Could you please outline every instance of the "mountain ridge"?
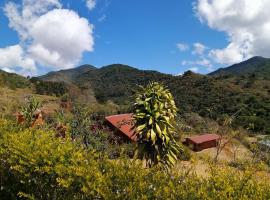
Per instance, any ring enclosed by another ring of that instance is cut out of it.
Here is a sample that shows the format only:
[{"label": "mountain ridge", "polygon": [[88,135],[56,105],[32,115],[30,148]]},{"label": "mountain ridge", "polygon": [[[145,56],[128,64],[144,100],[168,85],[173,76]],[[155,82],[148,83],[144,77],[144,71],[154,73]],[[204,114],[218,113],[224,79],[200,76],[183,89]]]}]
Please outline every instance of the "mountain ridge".
[{"label": "mountain ridge", "polygon": [[255,73],[261,71],[265,71],[270,74],[270,59],[258,56],[256,56],[249,59],[239,63],[231,65],[231,66],[223,68],[220,68],[217,70],[208,74],[209,75],[211,76],[224,75],[230,74],[235,75],[242,75]]},{"label": "mountain ridge", "polygon": [[[224,69],[220,69],[207,75],[197,74],[193,72],[189,71],[180,76],[175,76],[168,74],[164,74],[158,71],[142,70],[126,65],[118,64],[109,65],[84,72],[71,77],[70,83],[75,85],[83,91],[91,90],[98,102],[104,102],[111,101],[122,107],[130,107],[134,98],[134,94],[138,84],[144,86],[150,82],[154,81],[161,82],[169,88],[174,97],[180,113],[189,113],[194,112],[204,117],[209,117],[218,120],[222,119],[225,115],[232,115],[240,110],[241,112],[233,124],[250,129],[250,125],[254,131],[260,131],[270,133],[270,124],[268,124],[270,117],[268,114],[270,110],[270,81],[270,73],[268,73],[269,65],[268,66],[269,59],[259,57],[255,57],[241,63],[236,64]],[[243,70],[246,66],[248,70]]]},{"label": "mountain ridge", "polygon": [[218,121],[237,112],[241,111],[234,123],[235,126],[239,126],[259,132],[270,133],[270,115],[270,78],[268,59],[264,63],[264,58],[256,58],[231,66],[228,70],[234,72],[234,69],[241,70],[246,64],[249,69],[243,73],[222,73],[218,72],[213,75],[205,75],[199,74],[189,71],[180,76],[175,76],[168,74],[164,74],[158,71],[140,70],[127,65],[115,64],[97,68],[90,65],[84,65],[74,69],[64,70],[57,72],[52,72],[40,77],[30,79],[36,88],[36,92],[41,92],[41,94],[54,94],[61,95],[66,91],[73,100],[85,99],[83,103],[88,104],[97,100],[99,103],[112,102],[118,105],[122,112],[130,111],[132,103],[134,100],[134,95],[139,85],[145,86],[150,82],[156,81],[164,84],[171,91],[173,95],[180,114],[187,113],[197,113],[202,116],[211,118]]}]

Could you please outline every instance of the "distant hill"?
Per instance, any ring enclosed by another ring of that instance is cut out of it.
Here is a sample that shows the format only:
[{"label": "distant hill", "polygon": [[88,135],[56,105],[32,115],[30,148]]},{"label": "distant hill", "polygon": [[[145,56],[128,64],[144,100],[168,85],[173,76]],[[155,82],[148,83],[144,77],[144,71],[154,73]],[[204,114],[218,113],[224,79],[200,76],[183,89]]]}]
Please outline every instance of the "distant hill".
[{"label": "distant hill", "polygon": [[232,65],[232,66],[225,68],[221,68],[209,74],[209,75],[213,76],[214,74],[215,76],[232,74],[233,75],[249,75],[254,73],[257,75],[263,76],[265,78],[270,78],[270,59],[256,56],[240,63]]},{"label": "distant hill", "polygon": [[[269,60],[260,57],[256,57],[246,61],[232,66],[228,68],[221,69],[208,75],[197,74],[190,71],[181,76],[175,76],[154,71],[140,70],[126,65],[116,64],[103,67],[98,69],[92,66],[86,66],[73,69],[50,73],[38,78],[48,81],[57,81],[61,80],[69,84],[69,88],[74,87],[81,89],[80,95],[86,93],[90,97],[96,98],[100,102],[112,101],[121,106],[130,107],[134,99],[133,95],[138,85],[145,85],[152,81],[157,81],[163,83],[170,89],[173,94],[180,113],[186,113],[195,112],[204,117],[209,117],[217,120],[221,120],[226,116],[231,115],[240,110],[241,112],[233,125],[240,126],[256,131],[260,131],[270,133],[270,100],[270,91]],[[76,98],[75,94],[71,95]]]},{"label": "distant hill", "polygon": [[26,78],[17,74],[13,73],[9,73],[2,70],[0,70],[0,86],[4,86],[10,88],[10,89],[23,88],[30,87],[31,84],[30,81]]},{"label": "distant hill", "polygon": [[81,66],[76,68],[64,70],[56,71],[58,72],[50,72],[47,74],[43,76],[40,76],[39,78],[45,81],[62,82],[71,83],[81,74],[85,73],[89,71],[95,70],[98,69],[91,65],[83,65]]}]

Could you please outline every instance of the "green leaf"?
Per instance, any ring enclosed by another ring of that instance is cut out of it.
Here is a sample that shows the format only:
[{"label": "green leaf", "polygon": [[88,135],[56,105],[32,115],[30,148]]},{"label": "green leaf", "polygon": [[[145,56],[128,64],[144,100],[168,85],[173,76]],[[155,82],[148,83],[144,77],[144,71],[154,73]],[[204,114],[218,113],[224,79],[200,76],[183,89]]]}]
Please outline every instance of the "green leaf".
[{"label": "green leaf", "polygon": [[153,130],[152,128],[150,132],[151,134],[151,139],[153,143],[154,145],[156,141],[156,134]]},{"label": "green leaf", "polygon": [[136,131],[139,132],[141,132],[146,126],[146,124],[144,124],[142,125],[137,127]]},{"label": "green leaf", "polygon": [[151,116],[150,116],[148,125],[149,124],[150,126],[153,122],[153,120]]},{"label": "green leaf", "polygon": [[161,130],[158,124],[156,122],[156,129],[159,135],[163,135],[162,134]]}]

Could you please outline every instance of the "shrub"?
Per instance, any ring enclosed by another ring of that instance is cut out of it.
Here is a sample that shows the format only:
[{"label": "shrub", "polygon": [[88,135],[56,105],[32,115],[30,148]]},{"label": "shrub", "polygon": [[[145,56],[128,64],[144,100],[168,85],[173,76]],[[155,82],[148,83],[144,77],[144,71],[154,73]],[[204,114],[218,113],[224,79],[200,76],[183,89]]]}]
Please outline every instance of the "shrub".
[{"label": "shrub", "polygon": [[0,199],[57,199],[61,200],[78,199],[183,199],[221,199],[251,199],[257,200],[270,198],[270,185],[269,180],[255,178],[252,171],[240,171],[213,166],[208,178],[200,178],[195,174],[182,171],[167,174],[155,167],[147,169],[143,168],[139,161],[132,161],[126,158],[122,158],[117,160],[110,160],[105,156],[86,149],[78,143],[72,142],[71,138],[60,139],[54,137],[54,133],[31,129],[22,130],[9,122],[0,120]]},{"label": "shrub", "polygon": [[75,105],[72,111],[73,115],[73,118],[71,122],[71,135],[72,139],[78,139],[82,141],[87,148],[89,145],[88,134],[89,136],[91,121],[90,116],[90,112],[87,107],[84,107],[80,105]]},{"label": "shrub", "polygon": [[181,149],[181,150],[178,155],[178,159],[181,160],[187,161],[191,159],[192,157],[191,151],[190,148],[189,148],[186,146],[181,144],[179,145]]}]

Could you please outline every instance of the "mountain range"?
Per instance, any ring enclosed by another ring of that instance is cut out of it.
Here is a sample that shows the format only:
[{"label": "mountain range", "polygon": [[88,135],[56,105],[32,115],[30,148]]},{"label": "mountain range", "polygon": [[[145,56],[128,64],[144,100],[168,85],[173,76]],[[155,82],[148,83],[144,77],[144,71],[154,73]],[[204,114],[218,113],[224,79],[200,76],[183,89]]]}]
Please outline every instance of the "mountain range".
[{"label": "mountain range", "polygon": [[[219,69],[207,75],[202,75],[188,71],[180,76],[175,76],[154,71],[149,71],[141,70],[125,65],[119,64],[115,64],[99,68],[89,65],[83,65],[77,68],[52,72],[42,76],[23,81],[29,82],[36,87],[36,93],[60,96],[67,92],[73,100],[80,99],[84,99],[84,103],[96,101],[103,103],[109,101],[115,102],[121,108],[130,108],[134,99],[133,95],[136,91],[137,85],[145,85],[152,81],[157,81],[162,83],[168,87],[174,96],[180,114],[194,112],[204,117],[208,117],[218,121],[235,113],[239,113],[233,124],[239,126],[258,132],[270,133],[270,59],[259,57],[254,57],[246,61],[224,68]],[[13,76],[21,77],[18,80],[22,81],[22,77],[13,74]],[[13,83],[16,79],[12,78]],[[0,81],[2,76],[0,72]],[[28,84],[24,84],[26,88]]]}]

